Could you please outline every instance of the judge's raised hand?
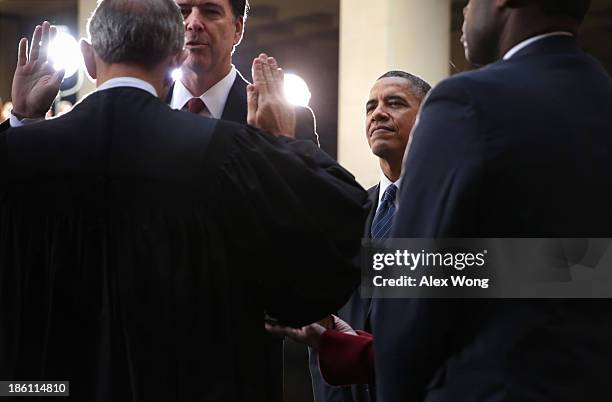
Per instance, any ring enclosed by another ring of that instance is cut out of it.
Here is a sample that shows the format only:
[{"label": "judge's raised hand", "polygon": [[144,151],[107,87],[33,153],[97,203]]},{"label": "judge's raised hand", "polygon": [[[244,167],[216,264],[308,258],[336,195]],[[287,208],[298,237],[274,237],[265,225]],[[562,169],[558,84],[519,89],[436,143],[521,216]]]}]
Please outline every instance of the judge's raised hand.
[{"label": "judge's raised hand", "polygon": [[275,59],[262,53],[258,58],[254,59],[252,69],[253,81],[255,82],[247,87],[248,110],[247,121],[249,124],[269,132],[277,136],[286,136],[291,138],[295,138],[295,111],[292,105],[286,99],[284,95],[284,75],[281,69],[279,68]]},{"label": "judge's raised hand", "polygon": [[48,60],[48,45],[55,36],[57,30],[46,21],[41,25],[37,26],[34,31],[29,53],[27,55],[28,42],[27,38],[22,38],[19,44],[18,55],[18,61],[13,80],[12,89],[13,114],[19,118],[43,118],[49,109],[58,93],[64,74],[64,70],[56,71]]}]

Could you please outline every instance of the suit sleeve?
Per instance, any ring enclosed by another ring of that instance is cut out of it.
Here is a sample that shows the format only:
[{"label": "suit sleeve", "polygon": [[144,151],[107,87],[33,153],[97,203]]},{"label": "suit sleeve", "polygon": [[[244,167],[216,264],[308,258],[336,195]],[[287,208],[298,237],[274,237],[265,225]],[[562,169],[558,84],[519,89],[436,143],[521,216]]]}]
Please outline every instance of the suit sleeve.
[{"label": "suit sleeve", "polygon": [[[394,238],[420,237],[425,238],[466,237],[476,233],[479,194],[482,180],[482,151],[477,114],[461,80],[451,79],[442,83],[433,90],[423,106],[405,161],[398,212],[393,229]],[[450,351],[462,303],[458,301],[415,299],[381,299],[375,301],[373,309],[373,326],[376,354],[376,373],[379,384],[378,390],[381,400],[393,400],[401,395],[403,401],[423,401],[429,382],[444,365]]]},{"label": "suit sleeve", "polygon": [[359,281],[358,256],[363,225],[369,209],[369,202],[366,191],[357,183],[352,175],[310,141],[289,140],[274,137],[250,127],[240,128],[241,132],[234,136],[227,136],[227,123],[219,122],[222,132],[217,138],[232,138],[229,153],[221,152],[224,160],[217,185],[219,191],[228,190],[220,195],[225,210],[237,211],[231,218],[242,234],[232,238],[236,248],[236,258],[243,258],[242,267],[256,261],[264,263],[245,271],[254,287],[257,298],[268,314],[286,325],[299,326],[314,322],[335,311],[344,304]]},{"label": "suit sleeve", "polygon": [[400,197],[400,207],[395,221],[394,236],[398,238],[405,237],[468,237],[476,233],[476,224],[479,207],[478,202],[483,173],[483,145],[479,135],[479,126],[476,112],[460,80],[450,79],[436,87],[425,102],[412,137],[405,159]]}]

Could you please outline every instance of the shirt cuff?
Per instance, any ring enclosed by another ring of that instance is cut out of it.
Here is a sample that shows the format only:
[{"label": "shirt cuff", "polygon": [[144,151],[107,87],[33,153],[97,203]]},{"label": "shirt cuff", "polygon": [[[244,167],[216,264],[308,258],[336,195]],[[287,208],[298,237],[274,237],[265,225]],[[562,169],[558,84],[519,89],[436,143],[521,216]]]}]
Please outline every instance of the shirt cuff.
[{"label": "shirt cuff", "polygon": [[19,120],[11,111],[10,118],[10,126],[14,128],[23,126],[38,122],[44,121],[44,118],[25,118],[21,120]]}]

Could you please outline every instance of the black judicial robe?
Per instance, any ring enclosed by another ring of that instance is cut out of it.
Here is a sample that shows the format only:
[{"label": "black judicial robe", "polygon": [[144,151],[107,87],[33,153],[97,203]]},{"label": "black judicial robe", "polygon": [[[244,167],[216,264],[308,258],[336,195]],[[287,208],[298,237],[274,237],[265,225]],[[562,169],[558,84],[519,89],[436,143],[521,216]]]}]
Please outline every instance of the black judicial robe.
[{"label": "black judicial robe", "polygon": [[160,100],[136,88],[116,88],[90,94],[69,113],[59,118],[0,133],[0,378],[4,380],[70,380],[72,401],[245,401],[265,401],[271,399],[265,383],[262,351],[264,312],[285,324],[297,326],[310,323],[341,307],[360,279],[353,262],[369,207],[367,194],[348,173],[310,141],[296,141],[273,137],[254,128],[171,110]]}]

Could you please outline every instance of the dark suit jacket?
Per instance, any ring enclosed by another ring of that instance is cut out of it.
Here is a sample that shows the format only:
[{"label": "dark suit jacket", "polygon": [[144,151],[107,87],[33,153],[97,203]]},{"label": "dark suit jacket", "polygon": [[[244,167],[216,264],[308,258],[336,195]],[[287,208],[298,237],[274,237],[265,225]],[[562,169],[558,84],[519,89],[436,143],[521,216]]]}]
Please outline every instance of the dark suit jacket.
[{"label": "dark suit jacket", "polygon": [[344,305],[359,279],[352,260],[358,253],[363,225],[370,206],[366,193],[349,174],[310,141],[296,141],[272,137],[253,128],[172,110],[157,98],[135,88],[115,88],[91,94],[65,116],[0,133],[0,378],[7,380],[70,380],[71,398],[77,401],[269,401],[273,397],[265,379],[265,354],[262,348],[264,311],[288,325],[300,326],[317,320]]},{"label": "dark suit jacket", "polygon": [[[340,387],[332,386],[326,383],[322,376],[319,365],[319,359],[316,353],[309,349],[309,363],[312,379],[315,402],[371,402],[374,398],[373,391],[364,384],[354,384],[349,387]],[[356,290],[347,303],[338,313],[339,317],[344,320],[356,330],[372,331],[369,324],[369,319],[371,299],[365,299],[360,296],[359,290]],[[379,184],[368,189],[368,196],[372,205],[369,215],[366,221],[363,236],[365,239],[371,236],[371,227],[374,216],[378,207],[379,193]]]},{"label": "dark suit jacket", "polygon": [[[242,124],[246,124],[247,118],[247,87],[248,83],[238,70],[237,75],[228,96],[221,118],[223,120],[233,121]],[[318,135],[316,132],[316,119],[311,109],[303,107],[296,107],[296,139],[312,140],[315,144],[320,145]],[[170,103],[172,96],[174,86],[172,86],[166,98],[166,103]]]},{"label": "dark suit jacket", "polygon": [[[398,215],[395,220],[394,237],[608,237],[612,236],[612,81],[600,64],[580,50],[573,38],[558,36],[535,42],[510,59],[442,81],[430,94],[423,107],[405,163]],[[523,300],[501,301],[388,300],[376,299],[372,312],[379,402],[420,401],[611,401],[609,374],[612,370],[612,307],[609,301],[595,300],[567,302],[548,300]],[[428,387],[436,372],[444,374]]]}]

